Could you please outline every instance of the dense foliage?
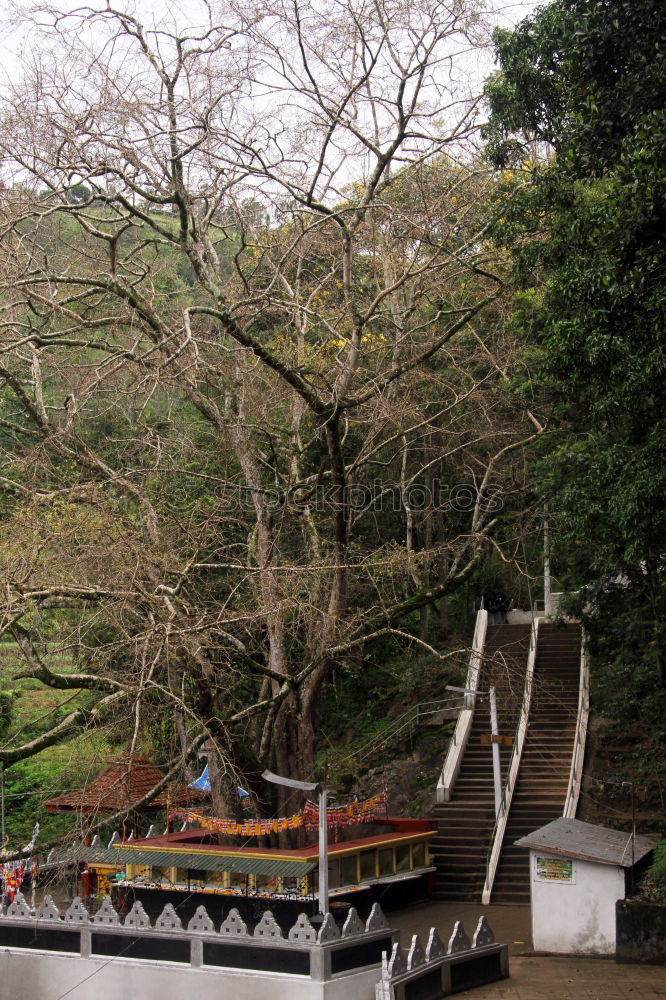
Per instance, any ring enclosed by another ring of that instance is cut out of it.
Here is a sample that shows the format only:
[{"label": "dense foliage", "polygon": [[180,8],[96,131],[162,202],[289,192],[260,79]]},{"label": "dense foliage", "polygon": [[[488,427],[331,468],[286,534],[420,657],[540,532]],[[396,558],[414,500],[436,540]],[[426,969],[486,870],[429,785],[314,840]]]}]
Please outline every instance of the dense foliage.
[{"label": "dense foliage", "polygon": [[[648,711],[655,754],[664,741],[657,714],[666,678],[664,539],[666,480],[665,318],[666,124],[663,61],[666,14],[662,4],[556,0],[495,39],[501,70],[489,83],[488,165],[473,150],[478,95],[458,92],[448,71],[452,56],[474,40],[480,23],[474,5],[389,3],[390,15],[361,0],[326,11],[304,0],[255,11],[200,4],[201,25],[144,25],[137,16],[108,8],[39,12],[31,28],[41,63],[2,93],[0,148],[8,175],[0,203],[0,458],[2,633],[15,641],[16,677],[59,693],[49,715],[12,725],[9,700],[0,762],[16,768],[17,786],[34,772],[24,762],[87,731],[152,754],[176,776],[191,776],[197,749],[207,746],[220,810],[242,771],[250,782],[267,766],[303,779],[323,766],[317,747],[322,702],[340,730],[350,702],[377,693],[386,664],[397,665],[396,699],[417,683],[426,656],[446,673],[455,661],[449,631],[466,620],[465,588],[502,589],[531,602],[545,502],[555,540],[553,560],[566,585],[578,586],[595,649],[613,678],[603,707],[640,725]],[[370,710],[358,714],[369,732],[378,721]],[[340,54],[330,38],[349,40]]]},{"label": "dense foliage", "polygon": [[614,633],[614,656],[651,663],[662,686],[666,683],[664,540],[666,481],[666,437],[664,375],[666,368],[666,258],[662,239],[666,220],[665,11],[662,3],[581,2],[554,2],[521,23],[514,32],[499,32],[495,39],[502,70],[486,89],[492,112],[487,134],[489,155],[498,165],[522,164],[523,186],[507,182],[515,193],[504,222],[505,238],[516,246],[516,272],[523,290],[517,295],[513,321],[540,350],[539,379],[552,404],[553,445],[546,470],[551,506],[558,515],[560,553],[585,587],[590,622],[608,638],[608,616],[623,622]]}]

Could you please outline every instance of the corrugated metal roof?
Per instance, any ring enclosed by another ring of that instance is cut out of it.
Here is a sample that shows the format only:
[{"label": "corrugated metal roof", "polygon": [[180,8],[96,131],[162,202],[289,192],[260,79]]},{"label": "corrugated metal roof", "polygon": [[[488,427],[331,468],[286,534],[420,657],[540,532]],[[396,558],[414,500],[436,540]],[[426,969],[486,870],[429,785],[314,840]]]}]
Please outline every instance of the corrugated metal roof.
[{"label": "corrugated metal roof", "polygon": [[652,850],[659,838],[639,835],[635,836],[632,850],[632,834],[586,823],[575,819],[560,818],[515,841],[515,845],[536,850],[541,849],[557,855],[629,868],[632,864],[632,855],[635,863]]},{"label": "corrugated metal roof", "polygon": [[207,853],[193,853],[122,849],[122,851],[112,849],[84,849],[82,853],[83,859],[91,863],[122,866],[126,864],[142,866],[173,867],[207,871],[226,871],[244,874],[257,874],[287,877],[301,877],[307,875],[317,867],[317,863],[278,860],[269,858],[261,859],[237,856],[229,856]]}]

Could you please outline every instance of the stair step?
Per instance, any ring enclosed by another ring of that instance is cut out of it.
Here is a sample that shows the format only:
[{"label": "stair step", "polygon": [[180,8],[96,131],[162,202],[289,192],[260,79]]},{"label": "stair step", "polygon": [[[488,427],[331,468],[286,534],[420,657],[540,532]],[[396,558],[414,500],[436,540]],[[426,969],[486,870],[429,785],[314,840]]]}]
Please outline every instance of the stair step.
[{"label": "stair step", "polygon": [[[515,846],[513,842],[561,815],[567,791],[578,706],[581,629],[576,623],[562,628],[544,624],[539,626],[539,642],[535,663],[535,685],[518,780],[514,794],[492,901],[530,904],[529,852]],[[430,841],[433,858],[438,867],[435,897],[439,899],[479,902],[494,820],[494,788],[491,752],[480,740],[491,731],[487,704],[479,702],[451,801],[437,806],[434,811],[439,833]],[[515,680],[513,685],[496,684],[501,732],[515,734],[523,690],[517,672],[525,669],[532,625],[489,625],[479,683],[483,689],[490,668],[501,674],[501,664],[509,664]],[[503,779],[506,775],[513,748],[500,748]]]}]

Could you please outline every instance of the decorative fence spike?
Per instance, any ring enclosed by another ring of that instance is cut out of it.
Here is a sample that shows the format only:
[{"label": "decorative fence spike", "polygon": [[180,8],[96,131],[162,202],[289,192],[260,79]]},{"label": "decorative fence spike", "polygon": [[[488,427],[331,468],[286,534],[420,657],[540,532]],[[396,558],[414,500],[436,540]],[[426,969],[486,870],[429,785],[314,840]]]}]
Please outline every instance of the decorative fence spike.
[{"label": "decorative fence spike", "polygon": [[117,831],[114,831],[108,844],[108,848],[111,848],[115,843],[120,841],[120,839],[119,835]]},{"label": "decorative fence spike", "polygon": [[267,910],[263,914],[259,923],[255,926],[254,937],[269,939],[280,939],[283,937],[281,929],[271,911]]},{"label": "decorative fence spike", "polygon": [[418,936],[417,934],[413,935],[407,959],[407,969],[411,970],[425,964],[426,956]]},{"label": "decorative fence spike", "polygon": [[91,848],[102,848],[103,846],[101,839],[99,834],[96,834],[91,842]]},{"label": "decorative fence spike", "polygon": [[320,943],[336,940],[340,938],[340,931],[331,913],[329,911],[325,916],[318,933],[317,940]]},{"label": "decorative fence spike", "polygon": [[146,839],[154,837],[158,835],[158,833],[154,825],[152,824],[151,824],[146,835]]},{"label": "decorative fence spike", "polygon": [[163,930],[182,930],[182,923],[171,903],[167,903],[164,908],[161,914],[156,921],[155,928]]},{"label": "decorative fence spike", "polygon": [[407,971],[407,963],[400,945],[399,941],[393,944],[391,956],[388,963],[388,969],[389,979],[403,972]]},{"label": "decorative fence spike", "polygon": [[220,934],[230,936],[248,936],[248,930],[247,926],[241,917],[239,912],[235,907],[230,910],[220,927]]},{"label": "decorative fence spike", "polygon": [[93,923],[114,926],[119,926],[121,922],[119,915],[113,906],[109,897],[105,896],[100,907],[92,918]]},{"label": "decorative fence spike", "polygon": [[391,984],[391,976],[389,971],[388,952],[382,952],[382,958],[381,977],[379,982],[375,984],[375,1000],[391,1000],[392,993]]},{"label": "decorative fence spike", "polygon": [[185,821],[182,825],[180,829],[180,832],[184,832],[188,830],[188,823]]},{"label": "decorative fence spike", "polygon": [[446,949],[444,944],[440,937],[436,928],[432,927],[430,930],[429,936],[426,948],[426,961],[429,962],[446,955]]},{"label": "decorative fence spike", "polygon": [[53,921],[55,920],[60,921],[62,918],[59,910],[52,899],[51,895],[46,894],[42,902],[37,908],[35,915],[36,919],[40,920]]},{"label": "decorative fence spike", "polygon": [[134,830],[132,830],[129,835],[127,839],[127,842],[133,841],[134,839]]},{"label": "decorative fence spike", "polygon": [[71,923],[88,923],[90,918],[88,913],[80,897],[75,897],[68,909],[65,911],[64,920]]},{"label": "decorative fence spike", "polygon": [[448,943],[448,953],[451,954],[469,950],[472,945],[461,921],[456,921],[453,931]]},{"label": "decorative fence spike", "polygon": [[342,931],[342,937],[346,937],[353,936],[364,933],[365,927],[358,915],[357,910],[353,907],[351,907],[343,926]]},{"label": "decorative fence spike", "polygon": [[141,901],[137,900],[125,917],[124,927],[133,927],[138,929],[151,927],[150,919],[143,906]]},{"label": "decorative fence spike", "polygon": [[307,943],[316,942],[317,938],[317,931],[312,925],[307,915],[303,913],[299,914],[295,923],[290,929],[288,933],[288,940]]},{"label": "decorative fence spike", "polygon": [[366,932],[389,929],[389,925],[378,902],[375,902],[372,907],[365,926]]},{"label": "decorative fence spike", "polygon": [[381,975],[381,980],[382,984],[390,985],[391,975],[389,971],[389,961],[388,952],[384,951],[382,952]]},{"label": "decorative fence spike", "polygon": [[214,925],[204,905],[199,905],[187,926],[188,931],[205,932],[214,932]]},{"label": "decorative fence spike", "polygon": [[31,910],[21,892],[19,890],[15,895],[14,899],[7,909],[7,917],[12,918],[31,918],[33,915]]},{"label": "decorative fence spike", "polygon": [[472,947],[477,948],[493,944],[495,943],[494,934],[485,916],[480,916],[477,927],[473,937]]}]

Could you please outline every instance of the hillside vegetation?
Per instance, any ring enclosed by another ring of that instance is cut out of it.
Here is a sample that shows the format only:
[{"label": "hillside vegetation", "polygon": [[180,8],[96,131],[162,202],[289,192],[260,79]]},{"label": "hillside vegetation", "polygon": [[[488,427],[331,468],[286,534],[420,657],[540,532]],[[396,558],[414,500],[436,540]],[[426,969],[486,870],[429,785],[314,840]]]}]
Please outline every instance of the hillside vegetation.
[{"label": "hillside vegetation", "polygon": [[[664,13],[656,2],[553,1],[494,38],[499,67],[482,95],[466,73],[470,47],[486,45],[489,27],[474,4],[351,2],[325,9],[300,1],[247,14],[235,5],[194,5],[159,24],[116,8],[24,11],[25,28],[40,59],[0,93],[0,146],[5,174],[0,200],[0,643],[3,695],[3,763],[19,840],[36,814],[26,796],[79,782],[107,756],[133,748],[151,756],[174,781],[191,780],[206,750],[217,814],[234,811],[237,784],[249,785],[267,815],[284,811],[287,792],[266,793],[264,767],[302,781],[329,770],[344,791],[396,769],[388,754],[363,774],[351,752],[406,710],[463,675],[473,609],[483,594],[503,593],[527,608],[540,598],[545,534],[557,589],[573,593],[571,613],[584,619],[595,657],[594,736],[586,810],[625,823],[642,794],[651,818],[663,786],[666,671],[664,309]],[[405,809],[424,809],[446,740],[426,732],[414,737],[424,758],[399,793]]]}]

